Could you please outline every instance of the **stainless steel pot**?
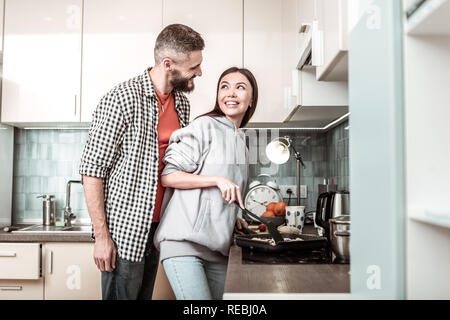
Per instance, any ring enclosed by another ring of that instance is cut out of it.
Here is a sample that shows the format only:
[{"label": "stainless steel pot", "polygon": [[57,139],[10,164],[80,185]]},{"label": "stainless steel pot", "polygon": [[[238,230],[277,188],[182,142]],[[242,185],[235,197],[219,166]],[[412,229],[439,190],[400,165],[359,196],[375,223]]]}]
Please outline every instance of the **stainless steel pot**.
[{"label": "stainless steel pot", "polygon": [[330,226],[330,238],[331,248],[337,258],[344,262],[350,261],[350,215],[343,215],[329,220]]}]

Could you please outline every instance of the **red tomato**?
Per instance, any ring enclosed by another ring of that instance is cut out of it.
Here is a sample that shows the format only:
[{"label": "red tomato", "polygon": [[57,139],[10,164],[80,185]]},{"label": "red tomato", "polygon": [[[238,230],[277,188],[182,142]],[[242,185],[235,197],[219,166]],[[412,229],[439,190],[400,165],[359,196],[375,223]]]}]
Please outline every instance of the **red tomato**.
[{"label": "red tomato", "polygon": [[275,215],[275,213],[271,211],[267,211],[263,213],[262,216],[265,217],[274,217]]}]

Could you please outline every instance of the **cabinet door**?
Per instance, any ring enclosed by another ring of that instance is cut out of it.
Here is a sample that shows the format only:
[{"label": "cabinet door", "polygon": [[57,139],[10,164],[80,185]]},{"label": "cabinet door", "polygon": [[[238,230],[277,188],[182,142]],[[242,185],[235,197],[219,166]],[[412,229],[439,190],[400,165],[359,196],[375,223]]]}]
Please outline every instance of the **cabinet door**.
[{"label": "cabinet door", "polygon": [[44,289],[43,278],[36,280],[4,280],[0,279],[0,300],[43,300],[43,295]]},{"label": "cabinet door", "polygon": [[101,299],[101,274],[94,262],[93,257],[93,253],[94,243],[69,243],[45,243],[45,259],[43,265],[45,265],[45,290],[44,294],[46,300],[66,300],[77,299],[90,300]]},{"label": "cabinet door", "polygon": [[164,268],[161,262],[160,261],[158,268],[156,277],[155,282],[153,294],[152,296],[152,300],[176,300],[176,298],[166,274],[164,270]]},{"label": "cabinet door", "polygon": [[162,0],[88,0],[84,4],[83,41],[82,103],[81,122],[88,122],[92,121],[92,115],[101,97],[116,85],[144,72],[146,68],[154,65],[154,46],[156,38],[162,28]]},{"label": "cabinet door", "polygon": [[5,4],[4,37],[2,109],[2,122],[76,122],[80,120],[79,104],[80,94],[81,48],[81,22],[82,0],[7,0]]},{"label": "cabinet door", "polygon": [[39,279],[41,276],[40,271],[41,249],[39,243],[0,243],[0,279]]},{"label": "cabinet door", "polygon": [[296,15],[297,1],[259,0],[246,0],[244,8],[244,66],[254,74],[258,83],[259,93],[257,108],[250,122],[255,123],[283,122],[296,105],[293,95],[295,91],[292,86],[292,72],[296,67],[298,58],[295,54],[297,35],[297,22]]},{"label": "cabinet door", "polygon": [[[405,239],[406,235],[405,204],[412,199],[405,196],[406,182],[418,182],[405,177],[405,168],[416,169],[415,174],[424,174],[417,168],[411,168],[409,163],[405,163],[405,144],[404,110],[403,49],[404,34],[402,29],[403,17],[401,1],[373,0],[373,8],[365,13],[351,32],[350,41],[351,53],[349,67],[350,86],[349,90],[351,133],[349,137],[350,148],[349,153],[350,161],[349,170],[351,193],[350,211],[352,215],[351,228],[351,291],[353,299],[405,299],[406,277],[405,258]],[[434,156],[427,152],[425,144],[433,142],[427,139],[420,142],[420,156],[426,155],[427,160]],[[366,191],[368,180],[382,201],[374,201],[372,194]],[[421,233],[415,235],[423,246],[426,242],[428,235]],[[427,56],[420,55],[419,63],[426,61],[438,61]],[[423,274],[428,279],[436,271],[434,267]],[[445,255],[439,254],[439,259],[448,260],[448,239]],[[424,94],[422,81],[417,89]],[[434,247],[421,249],[429,250],[437,248],[435,243],[429,243]],[[414,126],[415,131],[428,131]],[[425,103],[432,105],[432,101],[428,98]],[[431,188],[439,187],[434,182]],[[440,277],[441,284],[446,279]],[[427,108],[428,114],[434,112]],[[439,174],[439,179],[446,178]],[[432,288],[436,293],[439,288]]]},{"label": "cabinet door", "polygon": [[229,0],[225,1],[215,0],[164,0],[163,22],[164,26],[174,23],[180,23],[188,25],[201,34],[205,42],[205,48],[203,52],[202,72],[202,76],[195,79],[195,90],[188,96],[191,106],[190,120],[192,120],[197,116],[213,109],[215,103],[217,84],[220,75],[228,68],[233,66],[242,67],[242,0]]},{"label": "cabinet door", "polygon": [[339,81],[343,81],[348,79],[348,58],[347,54],[348,48],[348,39],[349,35],[348,28],[348,0],[338,0],[332,1],[318,0],[318,8],[318,15],[321,29],[323,30],[323,65],[317,67],[317,73],[316,75],[318,80]]}]

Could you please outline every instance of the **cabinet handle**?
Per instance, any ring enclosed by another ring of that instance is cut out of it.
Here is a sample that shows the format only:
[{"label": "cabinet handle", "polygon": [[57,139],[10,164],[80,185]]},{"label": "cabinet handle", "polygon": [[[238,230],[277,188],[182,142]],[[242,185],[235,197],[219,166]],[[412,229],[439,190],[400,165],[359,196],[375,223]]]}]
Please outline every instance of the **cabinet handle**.
[{"label": "cabinet handle", "polygon": [[48,253],[48,268],[49,274],[52,274],[53,268],[53,252],[49,250]]},{"label": "cabinet handle", "polygon": [[20,291],[22,290],[22,286],[0,286],[0,290],[7,291]]},{"label": "cabinet handle", "polygon": [[74,96],[75,103],[74,114],[77,115],[77,95]]},{"label": "cabinet handle", "polygon": [[16,256],[16,252],[14,251],[0,251],[0,257],[14,257]]}]

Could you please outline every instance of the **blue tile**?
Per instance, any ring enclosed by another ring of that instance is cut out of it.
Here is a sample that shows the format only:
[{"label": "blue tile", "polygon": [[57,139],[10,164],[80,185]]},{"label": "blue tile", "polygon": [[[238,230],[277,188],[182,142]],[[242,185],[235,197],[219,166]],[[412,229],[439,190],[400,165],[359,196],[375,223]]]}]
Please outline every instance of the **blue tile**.
[{"label": "blue tile", "polygon": [[40,193],[28,193],[26,194],[25,195],[25,210],[28,211],[37,211],[41,210],[42,213],[43,204],[43,200],[39,198],[36,197],[42,194]]},{"label": "blue tile", "polygon": [[51,148],[49,144],[45,143],[38,145],[38,159],[41,160],[51,160]]},{"label": "blue tile", "polygon": [[25,159],[23,160],[19,160],[15,163],[14,168],[14,175],[17,176],[28,176],[29,174],[29,160]]},{"label": "blue tile", "polygon": [[13,210],[18,211],[24,211],[25,209],[25,194],[23,193],[17,193],[13,200]]},{"label": "blue tile", "polygon": [[38,143],[39,141],[39,131],[41,130],[26,130],[27,139],[27,143]]},{"label": "blue tile", "polygon": [[26,159],[34,159],[32,160],[38,159],[38,144],[36,143],[28,143],[26,146]]},{"label": "blue tile", "polygon": [[76,133],[72,132],[67,132],[61,131],[59,134],[59,143],[70,144],[78,143],[80,139],[78,135]]},{"label": "blue tile", "polygon": [[26,144],[27,142],[27,137],[26,130],[17,128],[15,128],[14,131],[14,143],[17,144]]}]

